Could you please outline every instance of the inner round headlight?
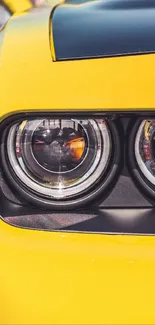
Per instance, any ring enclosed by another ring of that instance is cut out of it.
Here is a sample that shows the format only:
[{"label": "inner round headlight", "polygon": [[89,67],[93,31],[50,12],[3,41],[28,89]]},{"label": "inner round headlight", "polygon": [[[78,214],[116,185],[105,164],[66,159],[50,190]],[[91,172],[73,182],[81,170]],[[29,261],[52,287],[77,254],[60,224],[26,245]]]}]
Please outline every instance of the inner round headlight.
[{"label": "inner round headlight", "polygon": [[135,146],[135,154],[136,160],[140,169],[144,176],[151,184],[155,185],[155,120],[151,119],[149,120],[143,120],[140,125],[136,135]]},{"label": "inner round headlight", "polygon": [[94,187],[106,173],[112,152],[112,146],[111,135],[106,121],[102,119],[95,120],[91,119],[87,120],[69,119],[40,119],[33,120],[26,120],[16,124],[11,127],[8,133],[6,144],[7,144],[7,154],[10,165],[18,180],[29,190],[38,195],[53,200],[69,199],[78,196]]}]

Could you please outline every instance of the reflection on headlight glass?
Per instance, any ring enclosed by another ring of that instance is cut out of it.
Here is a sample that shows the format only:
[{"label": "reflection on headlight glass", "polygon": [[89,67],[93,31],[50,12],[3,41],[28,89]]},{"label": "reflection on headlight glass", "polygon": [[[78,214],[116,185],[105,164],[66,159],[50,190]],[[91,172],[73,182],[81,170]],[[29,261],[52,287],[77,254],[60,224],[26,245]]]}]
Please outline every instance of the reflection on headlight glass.
[{"label": "reflection on headlight glass", "polygon": [[136,136],[135,147],[135,154],[137,162],[140,168],[144,175],[151,183],[155,185],[155,120],[144,120],[140,125]]},{"label": "reflection on headlight glass", "polygon": [[98,181],[105,171],[111,154],[111,143],[110,134],[106,122],[102,120],[52,119],[37,119],[35,120],[29,120],[13,126],[10,130],[7,143],[9,160],[16,174],[25,185],[31,189],[41,194],[56,198],[70,197],[83,192],[92,186],[97,181]]}]

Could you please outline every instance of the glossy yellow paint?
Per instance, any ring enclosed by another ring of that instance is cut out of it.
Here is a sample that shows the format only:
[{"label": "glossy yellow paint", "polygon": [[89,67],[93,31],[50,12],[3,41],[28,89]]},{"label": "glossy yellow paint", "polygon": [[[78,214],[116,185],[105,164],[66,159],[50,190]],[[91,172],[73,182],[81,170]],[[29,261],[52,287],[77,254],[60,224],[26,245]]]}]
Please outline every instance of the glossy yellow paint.
[{"label": "glossy yellow paint", "polygon": [[13,13],[15,13],[30,9],[32,8],[32,4],[31,4],[30,0],[2,0],[3,2],[9,10]]},{"label": "glossy yellow paint", "polygon": [[[1,261],[0,272],[0,324],[155,324],[154,294],[155,290],[155,236],[124,236],[60,233],[24,230],[13,227],[0,220],[0,257]],[[155,55],[134,56],[130,57],[63,62],[52,62],[49,38],[49,20],[51,9],[45,7],[42,11],[38,10],[14,16],[6,27],[3,37],[3,46],[0,53],[0,114],[2,119],[4,115],[17,111],[38,110],[92,110],[96,109],[105,110],[120,110],[155,109],[154,85],[155,81]]]},{"label": "glossy yellow paint", "polygon": [[117,236],[80,234],[53,233],[38,231],[33,231],[18,229],[10,226],[0,221],[0,244],[1,256],[0,279],[0,302],[1,306],[0,317],[0,324],[155,324],[155,318],[154,299],[155,283],[154,279],[155,263],[155,237]]}]

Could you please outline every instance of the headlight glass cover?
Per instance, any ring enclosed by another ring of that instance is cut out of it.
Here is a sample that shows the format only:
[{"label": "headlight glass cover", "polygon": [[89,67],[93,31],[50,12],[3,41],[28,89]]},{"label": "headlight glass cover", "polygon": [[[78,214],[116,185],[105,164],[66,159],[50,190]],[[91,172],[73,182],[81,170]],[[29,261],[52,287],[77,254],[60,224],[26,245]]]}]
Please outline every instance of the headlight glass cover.
[{"label": "headlight glass cover", "polygon": [[13,125],[8,132],[6,148],[9,162],[18,179],[30,190],[47,198],[62,199],[67,199],[81,194],[87,191],[97,183],[106,171],[112,152],[112,146],[111,135],[107,124],[104,119],[67,119],[39,118],[37,119],[24,120]]},{"label": "headlight glass cover", "polygon": [[140,125],[137,132],[135,142],[135,155],[137,163],[143,175],[151,184],[155,185],[155,121],[154,119],[150,120],[143,120]]}]

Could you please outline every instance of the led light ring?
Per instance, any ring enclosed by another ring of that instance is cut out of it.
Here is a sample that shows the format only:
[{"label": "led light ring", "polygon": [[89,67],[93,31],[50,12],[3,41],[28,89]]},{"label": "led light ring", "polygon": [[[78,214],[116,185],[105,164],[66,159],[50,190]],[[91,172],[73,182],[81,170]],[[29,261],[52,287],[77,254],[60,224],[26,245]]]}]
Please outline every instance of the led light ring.
[{"label": "led light ring", "polygon": [[[73,191],[73,187],[69,188],[65,188],[65,193],[63,193],[63,189],[61,188],[58,190],[47,188],[38,184],[37,183],[32,181],[22,170],[17,161],[15,153],[12,149],[14,146],[14,137],[16,130],[16,126],[13,126],[10,131],[9,134],[7,143],[7,147],[8,157],[10,161],[11,165],[14,169],[17,176],[20,180],[25,185],[30,189],[36,192],[40,195],[45,195],[43,196],[55,199],[62,199],[68,197],[73,197]],[[98,156],[98,165],[95,172],[93,174],[93,167],[91,171],[91,175],[88,179],[87,178],[90,175],[84,175],[83,180],[83,182],[87,179],[87,184],[84,185],[88,187],[86,188],[90,188],[97,180],[98,182],[98,177],[96,177],[97,175],[101,176],[103,173],[107,165],[109,159],[110,153],[110,136],[107,127],[105,128],[101,128],[99,124],[99,129],[101,134],[103,138],[103,142],[108,144],[104,147],[103,153],[101,157],[101,160]],[[82,193],[81,188],[81,180],[78,180],[80,181],[76,183],[76,190],[74,194],[80,194]]]}]

